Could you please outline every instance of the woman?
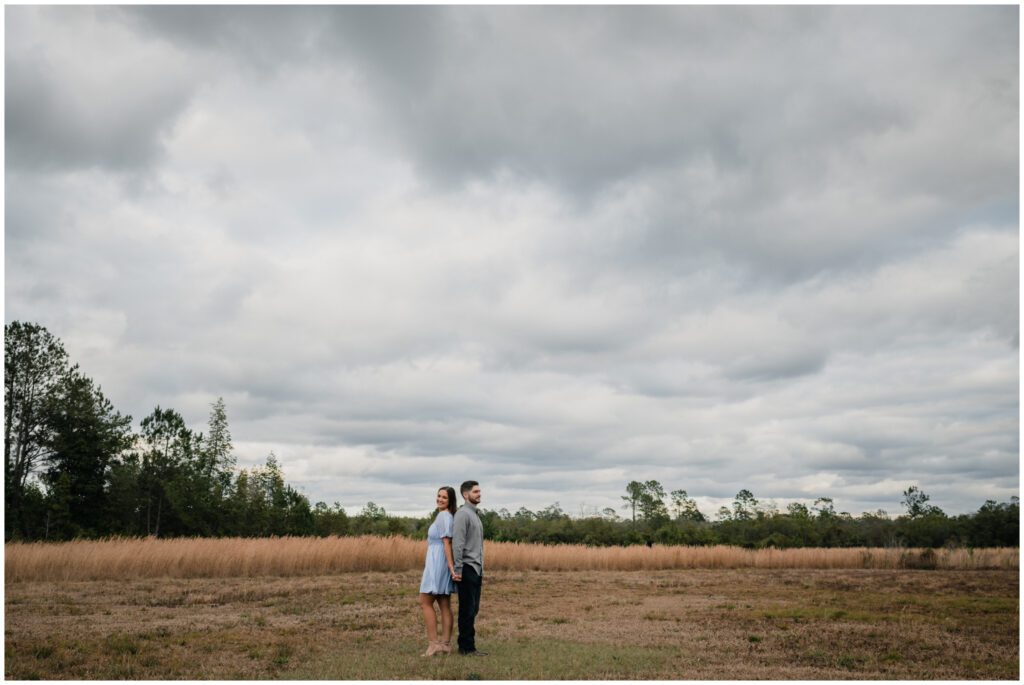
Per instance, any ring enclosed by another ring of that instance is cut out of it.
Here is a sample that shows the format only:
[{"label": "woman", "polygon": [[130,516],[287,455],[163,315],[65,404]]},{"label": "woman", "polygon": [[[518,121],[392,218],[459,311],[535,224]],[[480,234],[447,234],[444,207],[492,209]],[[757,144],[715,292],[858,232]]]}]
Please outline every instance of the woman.
[{"label": "woman", "polygon": [[[450,642],[453,624],[450,596],[456,589],[452,578],[454,571],[452,548],[453,515],[456,510],[455,493],[453,487],[445,486],[438,490],[436,500],[438,514],[428,530],[428,543],[425,566],[420,587],[420,604],[426,625],[429,646],[423,656],[432,656],[437,653],[449,654],[451,650]],[[442,628],[442,639],[438,641],[437,628],[438,617],[434,607],[435,599],[438,606]]]}]

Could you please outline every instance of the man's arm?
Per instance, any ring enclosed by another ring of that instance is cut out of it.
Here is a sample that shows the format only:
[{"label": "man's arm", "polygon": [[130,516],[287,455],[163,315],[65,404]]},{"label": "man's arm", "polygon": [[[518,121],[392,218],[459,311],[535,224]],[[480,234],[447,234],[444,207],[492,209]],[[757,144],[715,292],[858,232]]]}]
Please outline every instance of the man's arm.
[{"label": "man's arm", "polygon": [[453,565],[454,570],[453,577],[456,581],[460,581],[461,577],[463,562],[463,554],[467,537],[467,533],[468,515],[460,509],[454,516],[453,527],[452,547]]}]

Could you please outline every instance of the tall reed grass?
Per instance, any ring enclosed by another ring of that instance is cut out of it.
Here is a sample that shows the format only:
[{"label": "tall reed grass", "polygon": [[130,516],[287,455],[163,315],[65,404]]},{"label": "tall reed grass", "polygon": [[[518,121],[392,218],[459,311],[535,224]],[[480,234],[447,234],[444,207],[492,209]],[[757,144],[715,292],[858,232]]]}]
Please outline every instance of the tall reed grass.
[{"label": "tall reed grass", "polygon": [[[56,543],[6,543],[5,548],[5,582],[120,579],[170,577],[303,576],[353,572],[414,570],[422,567],[426,543],[402,537],[331,537],[323,538],[297,537],[263,538],[183,538],[179,539],[127,538]],[[919,550],[900,548],[821,548],[748,550],[735,547],[640,546],[595,548],[576,545],[547,546],[530,544],[487,542],[485,549],[486,570],[614,570],[618,571],[701,568],[891,569],[906,568],[966,569],[1019,569],[1019,552],[1016,548]]]}]

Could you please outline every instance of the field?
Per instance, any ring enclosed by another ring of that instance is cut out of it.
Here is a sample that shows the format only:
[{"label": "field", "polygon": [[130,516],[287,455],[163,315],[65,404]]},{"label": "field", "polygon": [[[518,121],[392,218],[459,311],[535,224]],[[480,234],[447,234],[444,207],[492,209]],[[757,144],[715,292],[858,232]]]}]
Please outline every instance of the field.
[{"label": "field", "polygon": [[[423,562],[424,542],[402,537],[332,537],[311,537],[190,539],[117,539],[60,543],[9,543],[5,545],[5,581],[90,580],[166,577],[313,576],[344,572],[420,570]],[[1019,549],[912,549],[898,548],[770,549],[750,550],[726,546],[696,547],[677,546],[589,547],[577,545],[548,546],[512,543],[487,542],[487,569],[493,571],[518,570],[557,570],[564,571],[609,570],[729,569],[744,568],[779,569],[941,569],[946,570],[1019,569]]]},{"label": "field", "polygon": [[[73,579],[91,567],[63,570],[68,579],[24,578],[24,559],[11,565],[19,550],[8,546],[6,583],[5,676],[12,679],[975,679],[1016,679],[1019,674],[1019,578],[1018,569],[960,570],[768,568],[679,568],[636,570],[567,570],[487,569],[477,643],[491,655],[480,660],[455,656],[421,659],[425,639],[417,604],[419,570],[320,572],[305,563],[306,573],[251,573],[263,567],[250,558],[249,574],[215,576],[204,565],[165,565],[163,577],[122,566],[123,578]],[[73,546],[37,546],[33,553],[70,554]],[[633,550],[636,559],[658,550]]]}]

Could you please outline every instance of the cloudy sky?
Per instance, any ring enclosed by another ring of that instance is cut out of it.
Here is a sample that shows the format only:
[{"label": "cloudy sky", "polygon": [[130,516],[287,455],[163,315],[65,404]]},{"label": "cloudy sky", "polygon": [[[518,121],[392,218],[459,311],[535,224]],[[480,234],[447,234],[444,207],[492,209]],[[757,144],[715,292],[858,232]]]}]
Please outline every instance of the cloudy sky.
[{"label": "cloudy sky", "polygon": [[370,499],[392,512],[425,513],[438,485],[480,479],[487,509],[541,508],[557,501],[572,514],[618,506],[627,481],[657,479],[668,489],[686,488],[708,515],[744,488],[779,505],[831,495],[838,511],[899,510],[902,489],[916,483],[949,513],[1019,493],[1019,126],[1018,7],[881,8],[364,8],[6,7],[5,318],[46,325],[121,411],[140,420],[157,405],[175,408],[200,431],[217,396],[225,398],[240,467],[257,464],[273,449],[291,481],[315,501],[339,502],[354,513]]}]

